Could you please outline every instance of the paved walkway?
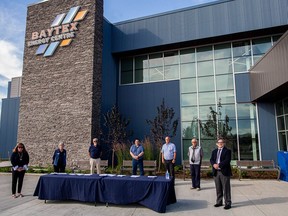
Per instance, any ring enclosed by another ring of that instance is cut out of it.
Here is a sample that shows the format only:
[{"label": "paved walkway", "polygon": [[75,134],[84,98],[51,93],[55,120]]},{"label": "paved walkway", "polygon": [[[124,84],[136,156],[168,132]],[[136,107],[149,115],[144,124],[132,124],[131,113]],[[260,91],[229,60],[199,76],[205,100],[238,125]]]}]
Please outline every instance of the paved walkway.
[{"label": "paved walkway", "polygon": [[[165,215],[190,216],[208,216],[212,215],[223,216],[229,215],[238,216],[271,216],[286,216],[288,211],[288,182],[272,180],[245,180],[239,181],[235,179],[232,180],[232,208],[229,210],[225,210],[221,207],[217,208],[213,206],[215,202],[215,191],[213,179],[201,180],[202,191],[190,190],[190,181],[184,181],[181,179],[177,179],[175,184],[177,203],[168,206]],[[86,203],[74,201],[48,201],[45,205],[44,201],[40,200],[32,196],[40,175],[26,174],[22,192],[26,197],[14,199],[11,196],[11,174],[0,173],[0,216],[20,215],[23,216],[42,215],[40,216],[63,215],[76,216],[80,215],[119,216],[127,216],[138,215],[145,216],[164,215],[137,204],[131,205],[110,205],[108,207],[100,203],[95,207],[93,203]]]}]

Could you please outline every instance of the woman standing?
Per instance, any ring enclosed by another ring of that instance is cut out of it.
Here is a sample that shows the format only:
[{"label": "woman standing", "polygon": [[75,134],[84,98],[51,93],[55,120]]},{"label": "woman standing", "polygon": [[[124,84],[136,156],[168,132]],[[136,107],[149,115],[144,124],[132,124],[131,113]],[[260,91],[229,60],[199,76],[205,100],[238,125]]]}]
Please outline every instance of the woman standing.
[{"label": "woman standing", "polygon": [[[21,193],[23,182],[24,177],[26,170],[28,170],[29,159],[29,155],[25,148],[24,144],[22,143],[17,143],[16,147],[13,150],[13,152],[10,159],[13,167],[12,168],[12,197],[15,198],[19,197],[23,197],[22,193]],[[16,190],[17,180],[18,182],[18,193],[16,196]]]},{"label": "woman standing", "polygon": [[64,142],[60,142],[58,146],[58,149],[55,150],[53,157],[53,163],[52,161],[54,168],[54,172],[56,172],[65,173],[66,161],[66,150],[64,148]]}]

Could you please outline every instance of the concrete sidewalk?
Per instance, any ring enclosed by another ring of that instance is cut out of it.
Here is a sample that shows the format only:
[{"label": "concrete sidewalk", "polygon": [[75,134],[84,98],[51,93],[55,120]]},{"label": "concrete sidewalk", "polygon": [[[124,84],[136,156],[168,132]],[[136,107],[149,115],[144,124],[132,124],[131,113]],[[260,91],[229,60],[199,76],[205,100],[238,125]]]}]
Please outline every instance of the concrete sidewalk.
[{"label": "concrete sidewalk", "polygon": [[[218,215],[249,216],[249,215],[258,216],[270,215],[277,216],[286,216],[288,211],[288,182],[272,180],[245,180],[239,181],[235,179],[232,180],[232,208],[229,210],[225,210],[221,207],[217,208],[214,207],[216,193],[213,180],[201,180],[202,191],[190,190],[190,180],[183,181],[182,179],[177,179],[175,184],[177,203],[168,205],[165,215],[190,216],[207,216]],[[40,175],[26,174],[22,192],[26,197],[14,199],[11,196],[11,174],[0,173],[0,216],[13,215],[29,216],[36,215],[46,216],[57,215],[67,215],[71,216],[76,215],[127,216],[137,215],[146,216],[161,215],[161,214],[137,204],[129,205],[110,205],[106,208],[105,204],[99,203],[95,207],[93,203],[86,203],[75,201],[47,201],[47,203],[32,196]]]}]

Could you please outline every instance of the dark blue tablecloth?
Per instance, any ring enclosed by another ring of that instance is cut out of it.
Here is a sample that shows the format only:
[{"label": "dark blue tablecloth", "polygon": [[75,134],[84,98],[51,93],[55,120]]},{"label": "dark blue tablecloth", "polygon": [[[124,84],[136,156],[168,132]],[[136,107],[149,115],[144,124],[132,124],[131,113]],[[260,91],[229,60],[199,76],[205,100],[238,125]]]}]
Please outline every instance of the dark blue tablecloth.
[{"label": "dark blue tablecloth", "polygon": [[111,177],[107,176],[105,177],[101,177],[97,175],[88,176],[62,175],[45,175],[40,177],[34,195],[43,200],[70,200],[68,199],[91,202],[98,202],[118,204],[138,203],[160,213],[166,212],[166,206],[176,202],[176,198],[173,180],[167,180],[161,176],[154,178],[149,178],[146,176],[142,176],[134,178],[129,176],[119,177],[115,176]]}]

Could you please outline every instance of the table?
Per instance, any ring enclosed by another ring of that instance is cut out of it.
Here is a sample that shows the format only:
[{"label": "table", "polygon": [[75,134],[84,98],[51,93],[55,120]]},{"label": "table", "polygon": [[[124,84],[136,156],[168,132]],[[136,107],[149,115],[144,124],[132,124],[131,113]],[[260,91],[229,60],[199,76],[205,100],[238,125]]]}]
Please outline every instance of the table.
[{"label": "table", "polygon": [[176,198],[173,180],[166,180],[162,175],[155,178],[150,178],[146,176],[135,177],[127,176],[120,177],[116,176],[83,175],[67,175],[69,174],[53,175],[45,175],[40,177],[33,196],[38,196],[39,199],[44,200],[76,200],[88,202],[98,202],[118,204],[123,204],[138,203],[160,213],[166,212],[166,206],[176,202]]}]

